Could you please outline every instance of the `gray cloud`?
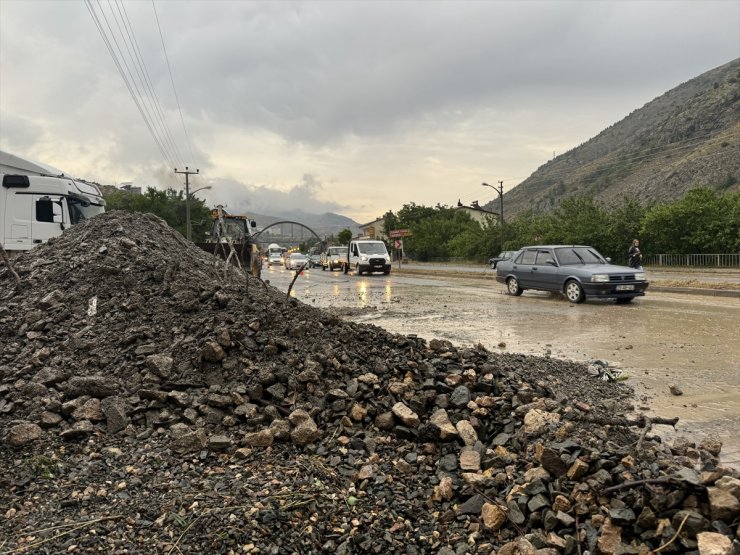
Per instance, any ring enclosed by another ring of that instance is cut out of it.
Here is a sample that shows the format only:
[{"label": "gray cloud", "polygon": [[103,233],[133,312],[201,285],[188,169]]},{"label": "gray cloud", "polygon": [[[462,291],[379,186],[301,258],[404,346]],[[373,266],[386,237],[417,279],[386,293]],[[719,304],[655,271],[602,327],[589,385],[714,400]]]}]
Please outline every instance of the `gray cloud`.
[{"label": "gray cloud", "polygon": [[[456,202],[458,196],[480,197],[480,178],[492,179],[491,173],[522,180],[553,154],[579,144],[668,89],[740,55],[740,3],[723,1],[541,1],[451,2],[439,1],[267,2],[157,2],[156,7],[191,144],[185,139],[151,2],[123,3],[181,158],[175,163],[164,161],[123,83],[83,2],[0,0],[0,148],[45,161],[72,173],[108,182],[156,180],[161,187],[179,183],[170,166],[188,164],[201,168],[201,181],[220,184],[212,190],[231,191],[230,203],[258,202],[291,203],[315,211],[350,209],[366,220],[409,201],[428,204]],[[454,198],[440,198],[452,184],[458,190]],[[121,3],[92,2],[108,11]]]}]

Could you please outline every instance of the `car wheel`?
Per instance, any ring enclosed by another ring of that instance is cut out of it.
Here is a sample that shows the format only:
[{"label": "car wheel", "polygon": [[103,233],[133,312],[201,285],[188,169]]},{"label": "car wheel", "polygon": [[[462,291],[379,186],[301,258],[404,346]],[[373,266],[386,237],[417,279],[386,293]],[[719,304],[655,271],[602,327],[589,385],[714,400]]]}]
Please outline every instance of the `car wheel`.
[{"label": "car wheel", "polygon": [[626,304],[631,303],[634,299],[634,297],[625,297],[621,298],[617,298],[616,301],[617,304]]},{"label": "car wheel", "polygon": [[515,296],[519,296],[522,294],[523,290],[519,285],[517,278],[513,277],[507,278],[507,286],[509,294]]},{"label": "car wheel", "polygon": [[585,299],[585,295],[584,291],[582,287],[578,282],[574,280],[569,280],[565,285],[565,294],[568,300],[573,303],[576,304],[582,303]]}]

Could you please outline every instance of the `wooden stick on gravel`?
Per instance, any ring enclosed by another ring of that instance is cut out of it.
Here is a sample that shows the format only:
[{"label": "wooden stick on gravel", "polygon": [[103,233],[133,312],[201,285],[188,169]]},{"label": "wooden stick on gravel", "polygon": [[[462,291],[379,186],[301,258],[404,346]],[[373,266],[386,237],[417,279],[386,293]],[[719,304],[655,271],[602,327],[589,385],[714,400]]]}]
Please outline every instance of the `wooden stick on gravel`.
[{"label": "wooden stick on gravel", "polygon": [[0,257],[3,260],[15,282],[17,287],[21,287],[21,281],[19,276],[14,269],[11,264],[8,256],[2,244],[0,244]]},{"label": "wooden stick on gravel", "polygon": [[673,537],[666,543],[660,546],[650,553],[658,553],[668,547],[672,543],[673,543],[680,533],[685,523],[689,516],[688,512],[684,517],[681,523],[675,533]]},{"label": "wooden stick on gravel", "polygon": [[100,522],[124,518],[124,515],[117,515],[113,516],[103,517],[87,521],[81,524],[76,524],[64,525],[30,532],[27,534],[33,534],[67,526],[74,526],[66,531],[55,535],[49,538],[13,549],[9,551],[0,552],[1,555],[20,553],[39,546],[74,532],[81,529]]},{"label": "wooden stick on gravel", "polygon": [[649,484],[662,484],[674,482],[676,480],[672,477],[668,476],[664,476],[664,477],[624,482],[621,484],[607,488],[601,491],[601,493],[609,493],[623,489]]}]

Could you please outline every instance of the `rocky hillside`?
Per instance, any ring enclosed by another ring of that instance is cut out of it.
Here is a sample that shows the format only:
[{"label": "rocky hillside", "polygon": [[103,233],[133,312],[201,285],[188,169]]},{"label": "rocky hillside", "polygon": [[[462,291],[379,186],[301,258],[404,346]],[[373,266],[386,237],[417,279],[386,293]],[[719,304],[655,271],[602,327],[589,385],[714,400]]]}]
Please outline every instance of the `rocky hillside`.
[{"label": "rocky hillside", "polygon": [[[740,59],[736,59],[678,86],[633,112],[595,137],[538,168],[531,176],[505,195],[506,212],[512,215],[531,208],[538,212],[545,212],[557,207],[562,199],[571,196],[590,196],[609,204],[627,195],[634,195],[643,202],[654,201],[664,202],[679,199],[690,189],[705,185],[721,192],[740,190],[740,111],[738,101],[740,97]],[[497,210],[497,204],[486,207]]]}]

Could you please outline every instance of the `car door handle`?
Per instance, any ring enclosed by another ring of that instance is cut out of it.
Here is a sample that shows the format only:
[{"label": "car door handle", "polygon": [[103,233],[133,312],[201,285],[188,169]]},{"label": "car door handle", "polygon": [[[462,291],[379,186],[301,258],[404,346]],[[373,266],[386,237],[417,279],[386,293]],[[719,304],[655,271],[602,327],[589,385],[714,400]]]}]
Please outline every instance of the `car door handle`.
[{"label": "car door handle", "polygon": [[532,267],[533,272],[534,271],[538,270],[538,268],[536,267]]}]

